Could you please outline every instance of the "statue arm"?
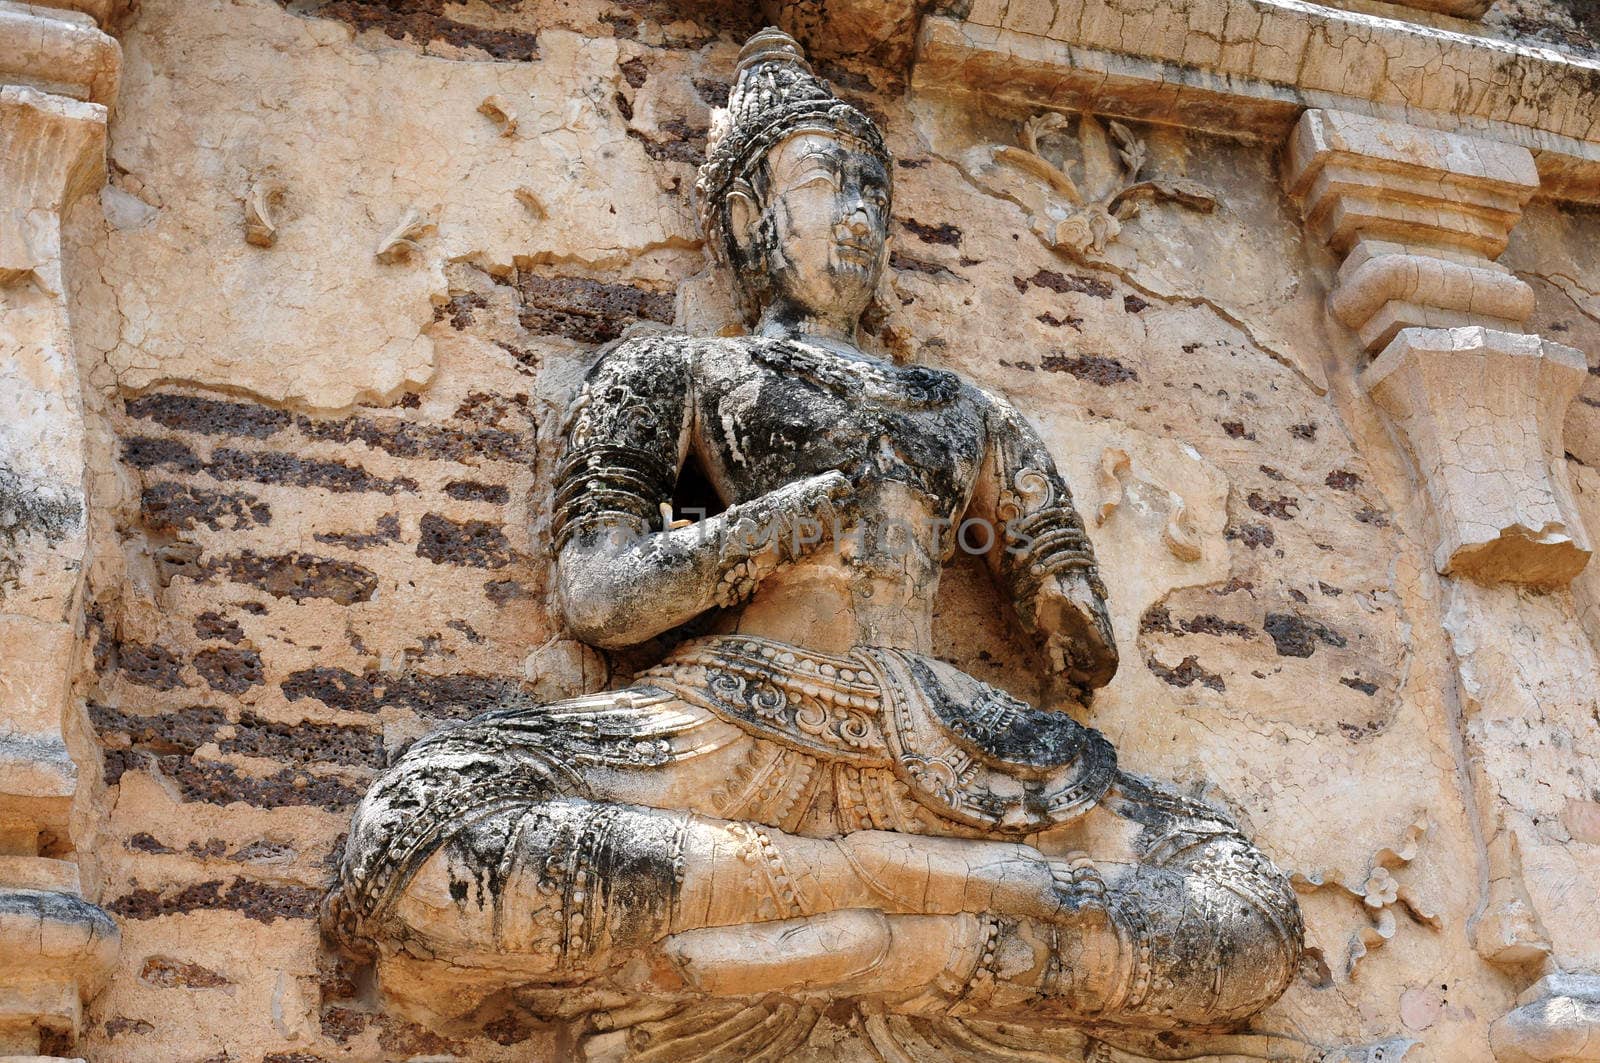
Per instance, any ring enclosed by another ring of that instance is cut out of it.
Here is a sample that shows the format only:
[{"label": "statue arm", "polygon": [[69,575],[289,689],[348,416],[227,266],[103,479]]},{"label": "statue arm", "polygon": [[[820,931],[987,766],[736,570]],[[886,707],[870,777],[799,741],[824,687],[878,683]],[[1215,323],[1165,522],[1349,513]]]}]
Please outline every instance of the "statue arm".
[{"label": "statue arm", "polygon": [[568,629],[585,643],[615,649],[643,642],[715,606],[729,606],[747,598],[766,574],[815,548],[833,523],[835,503],[847,495],[850,485],[837,471],[800,481],[690,525],[668,528],[662,509],[671,500],[678,473],[693,437],[692,350],[682,338],[667,336],[628,341],[605,353],[591,370],[568,412],[564,427],[565,445],[558,472],[553,522],[558,602]]},{"label": "statue arm", "polygon": [[997,583],[1006,591],[1024,630],[1040,641],[1057,676],[1082,692],[1108,684],[1117,669],[1118,654],[1106,607],[1107,592],[1101,581],[1093,550],[1069,488],[1037,433],[1010,404],[991,397],[988,451],[969,508],[969,515],[989,521],[996,531],[987,560]]}]

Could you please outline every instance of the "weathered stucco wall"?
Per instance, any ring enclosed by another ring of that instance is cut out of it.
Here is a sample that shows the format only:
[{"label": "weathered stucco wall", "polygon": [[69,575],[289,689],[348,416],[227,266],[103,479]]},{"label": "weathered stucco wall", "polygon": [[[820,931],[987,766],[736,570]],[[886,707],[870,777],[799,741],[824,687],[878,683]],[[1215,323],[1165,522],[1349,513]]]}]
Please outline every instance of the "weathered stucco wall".
[{"label": "weathered stucco wall", "polygon": [[[764,20],[742,6],[657,2],[408,4],[148,0],[125,34],[121,99],[110,129],[111,180],[66,218],[67,274],[88,410],[92,508],[85,693],[103,754],[100,832],[82,858],[124,934],[120,962],[77,1051],[90,1060],[298,1063],[411,1058],[563,1059],[570,1045],[513,1017],[462,1037],[435,1034],[384,1010],[367,972],[322,948],[314,918],[354,804],[389,756],[442,721],[464,717],[519,684],[551,697],[619,683],[651,654],[608,660],[559,633],[547,599],[549,494],[562,404],[598,346],[638,323],[716,329],[732,320],[725,293],[709,280],[689,198],[712,107],[725,99],[739,42]],[[1564,969],[1600,969],[1600,734],[1592,572],[1568,591],[1450,589],[1434,572],[1430,518],[1406,453],[1356,386],[1355,340],[1323,310],[1338,259],[1304,230],[1269,147],[1145,127],[1152,169],[1214,192],[1215,210],[1153,204],[1127,223],[1099,269],[1079,265],[1040,242],[1024,209],[973,174],[971,149],[1016,140],[1018,115],[908,92],[899,74],[872,61],[821,63],[838,90],[880,119],[897,158],[893,265],[874,342],[895,355],[953,369],[1010,399],[1040,426],[1076,491],[1105,570],[1123,668],[1088,713],[1133,769],[1175,779],[1235,812],[1276,862],[1300,875],[1315,961],[1261,1025],[1335,1044],[1418,1037],[1412,1061],[1488,1061],[1487,1030],[1527,984],[1483,962],[1468,936],[1491,876],[1490,845],[1511,815],[1533,903]],[[1600,358],[1600,214],[1536,200],[1503,258],[1538,297],[1530,329]],[[939,617],[940,653],[1027,698],[1039,683],[977,566],[958,562],[947,575]],[[1568,420],[1567,457],[1581,503],[1600,520],[1600,384],[1591,380]],[[1115,170],[1105,131],[1070,141],[1086,178]],[[1494,757],[1501,805],[1485,809],[1475,775]],[[1458,666],[1490,692],[1458,697]]]}]

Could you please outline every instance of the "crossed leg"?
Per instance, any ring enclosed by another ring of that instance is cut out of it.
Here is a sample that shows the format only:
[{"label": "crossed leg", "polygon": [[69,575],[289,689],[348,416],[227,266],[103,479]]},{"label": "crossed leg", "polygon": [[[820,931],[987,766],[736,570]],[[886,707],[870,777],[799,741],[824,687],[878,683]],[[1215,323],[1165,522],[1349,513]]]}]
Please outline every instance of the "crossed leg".
[{"label": "crossed leg", "polygon": [[629,956],[643,954],[652,971],[674,966],[699,991],[748,993],[760,986],[854,984],[873,970],[883,992],[895,991],[905,979],[943,969],[973,933],[965,913],[993,912],[1020,919],[1058,920],[1073,908],[1069,867],[1020,844],[866,831],[826,840],[685,813],[571,799],[542,802],[464,825],[422,864],[390,909],[391,928],[417,952],[452,959],[477,957],[520,975],[583,976],[620,968]]}]

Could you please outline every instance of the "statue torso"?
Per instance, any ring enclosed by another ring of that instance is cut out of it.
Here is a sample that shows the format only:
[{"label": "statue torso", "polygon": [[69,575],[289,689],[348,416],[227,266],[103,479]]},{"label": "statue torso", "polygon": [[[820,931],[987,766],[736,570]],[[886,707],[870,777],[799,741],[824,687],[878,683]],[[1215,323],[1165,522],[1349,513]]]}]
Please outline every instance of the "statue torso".
[{"label": "statue torso", "polygon": [[925,650],[931,645],[931,612],[942,560],[949,555],[983,458],[988,428],[984,397],[953,374],[920,366],[902,367],[871,359],[854,360],[826,349],[789,340],[744,337],[696,345],[694,445],[710,479],[727,502],[736,503],[828,470],[839,469],[856,486],[856,532],[767,581],[740,617],[738,629],[833,651],[862,643]]}]

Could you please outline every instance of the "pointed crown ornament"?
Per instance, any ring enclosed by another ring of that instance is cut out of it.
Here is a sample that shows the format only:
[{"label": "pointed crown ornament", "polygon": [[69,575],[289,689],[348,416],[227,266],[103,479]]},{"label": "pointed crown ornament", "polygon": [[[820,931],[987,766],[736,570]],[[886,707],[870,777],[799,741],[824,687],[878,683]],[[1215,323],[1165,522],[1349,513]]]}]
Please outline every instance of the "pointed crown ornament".
[{"label": "pointed crown ornament", "polygon": [[701,225],[719,258],[731,260],[725,208],[728,190],[754,168],[776,144],[798,131],[815,131],[848,138],[883,161],[888,171],[891,157],[874,122],[858,108],[837,98],[824,80],[816,76],[795,38],[770,26],[752,36],[741,49],[728,105],[714,113],[708,144],[707,159],[698,172],[695,186]]}]

